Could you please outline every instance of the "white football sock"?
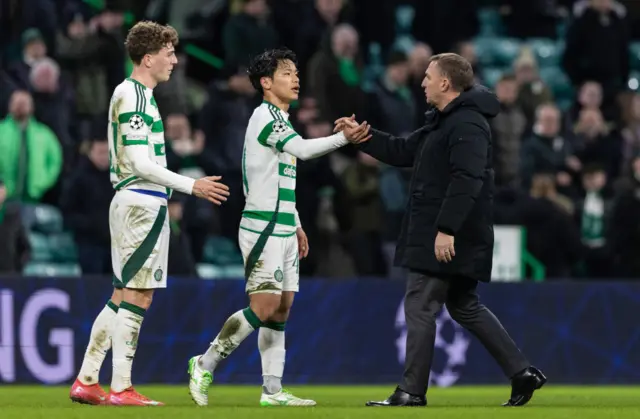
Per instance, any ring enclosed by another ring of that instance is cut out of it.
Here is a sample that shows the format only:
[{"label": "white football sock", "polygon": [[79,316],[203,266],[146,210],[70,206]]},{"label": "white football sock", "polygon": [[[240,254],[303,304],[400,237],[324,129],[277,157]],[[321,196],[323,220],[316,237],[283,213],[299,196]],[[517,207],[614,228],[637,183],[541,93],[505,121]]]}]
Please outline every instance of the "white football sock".
[{"label": "white football sock", "polygon": [[90,339],[88,344],[80,371],[77,377],[82,384],[89,385],[97,384],[99,381],[99,373],[107,353],[111,347],[113,331],[114,331],[116,315],[119,307],[109,300],[107,304],[96,318],[91,329]]},{"label": "white football sock", "polygon": [[131,303],[121,302],[116,319],[116,324],[113,336],[113,371],[111,389],[114,392],[121,392],[132,386],[131,377],[132,366],[136,351],[141,326],[146,310]]},{"label": "white football sock", "polygon": [[260,327],[261,323],[257,316],[253,312],[250,308],[246,308],[235,313],[227,319],[222,328],[204,355],[198,361],[201,367],[211,372],[213,372],[221,360],[224,359],[236,349],[244,339],[250,335],[255,329]]},{"label": "white football sock", "polygon": [[261,356],[263,380],[263,391],[268,394],[273,394],[277,393],[282,389],[281,380],[283,376],[285,361],[285,336],[284,327],[285,323],[278,323],[270,322],[260,329],[258,339],[258,345]]}]

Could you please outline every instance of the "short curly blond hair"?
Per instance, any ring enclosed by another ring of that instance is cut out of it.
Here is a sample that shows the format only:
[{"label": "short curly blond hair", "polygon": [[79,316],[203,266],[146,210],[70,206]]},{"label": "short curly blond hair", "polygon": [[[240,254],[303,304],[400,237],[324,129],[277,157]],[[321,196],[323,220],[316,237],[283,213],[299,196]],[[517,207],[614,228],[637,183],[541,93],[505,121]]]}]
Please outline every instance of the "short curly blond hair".
[{"label": "short curly blond hair", "polygon": [[129,31],[125,42],[125,46],[129,56],[133,63],[140,64],[143,57],[147,54],[154,54],[158,52],[170,42],[175,47],[178,43],[178,35],[176,30],[169,25],[162,25],[155,22],[147,21],[140,21],[133,26]]}]

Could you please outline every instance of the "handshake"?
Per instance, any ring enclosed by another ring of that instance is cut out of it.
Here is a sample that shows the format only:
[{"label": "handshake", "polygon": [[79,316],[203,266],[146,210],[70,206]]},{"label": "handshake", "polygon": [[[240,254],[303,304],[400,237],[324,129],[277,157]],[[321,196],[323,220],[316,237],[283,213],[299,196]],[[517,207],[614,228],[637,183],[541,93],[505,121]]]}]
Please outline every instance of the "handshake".
[{"label": "handshake", "polygon": [[335,121],[334,133],[342,131],[348,141],[353,144],[359,144],[367,141],[373,136],[368,133],[371,127],[365,120],[361,125],[355,119],[355,114],[350,117],[343,117]]}]

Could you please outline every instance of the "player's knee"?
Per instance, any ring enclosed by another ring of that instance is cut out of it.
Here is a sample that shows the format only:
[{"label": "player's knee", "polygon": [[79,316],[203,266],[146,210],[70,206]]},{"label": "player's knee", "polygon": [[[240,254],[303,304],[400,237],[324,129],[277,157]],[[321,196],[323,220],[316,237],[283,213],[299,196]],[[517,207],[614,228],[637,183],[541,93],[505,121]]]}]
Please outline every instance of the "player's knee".
[{"label": "player's knee", "polygon": [[250,294],[250,308],[259,319],[264,322],[271,318],[278,309],[280,305],[280,294],[264,293]]},{"label": "player's knee", "polygon": [[251,310],[254,312],[261,322],[265,322],[272,317],[275,312],[277,308],[277,307],[268,306],[260,305],[251,305]]}]

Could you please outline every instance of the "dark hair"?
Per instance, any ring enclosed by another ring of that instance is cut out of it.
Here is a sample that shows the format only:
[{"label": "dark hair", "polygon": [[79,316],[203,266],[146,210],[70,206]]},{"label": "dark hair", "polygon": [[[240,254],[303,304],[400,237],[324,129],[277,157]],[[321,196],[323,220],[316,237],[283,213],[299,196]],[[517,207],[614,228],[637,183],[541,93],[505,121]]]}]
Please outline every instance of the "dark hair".
[{"label": "dark hair", "polygon": [[297,58],[294,52],[286,48],[280,48],[276,49],[268,50],[258,55],[251,60],[247,72],[254,88],[262,94],[264,94],[260,81],[262,77],[268,77],[273,78],[274,74],[278,68],[278,64],[286,60],[291,60],[297,67]]},{"label": "dark hair", "polygon": [[584,166],[582,172],[583,176],[594,174],[600,172],[605,172],[604,168],[602,164],[596,163],[589,163]]},{"label": "dark hair", "polygon": [[508,82],[516,82],[517,80],[514,74],[512,73],[504,73],[499,79],[497,83]]},{"label": "dark hair", "polygon": [[387,61],[387,65],[389,66],[397,64],[401,64],[409,62],[408,61],[408,57],[406,53],[402,51],[397,50],[393,50],[389,55]]},{"label": "dark hair", "polygon": [[431,57],[428,64],[437,63],[442,75],[449,80],[453,89],[458,92],[462,92],[472,87],[474,83],[474,74],[472,66],[466,59],[459,55],[454,53],[443,53]]},{"label": "dark hair", "polygon": [[154,54],[160,51],[166,45],[170,43],[175,47],[178,43],[178,35],[175,29],[168,25],[163,25],[149,21],[140,21],[130,29],[126,38],[125,45],[126,49],[131,60],[136,64],[140,64],[143,57],[147,54]]}]

